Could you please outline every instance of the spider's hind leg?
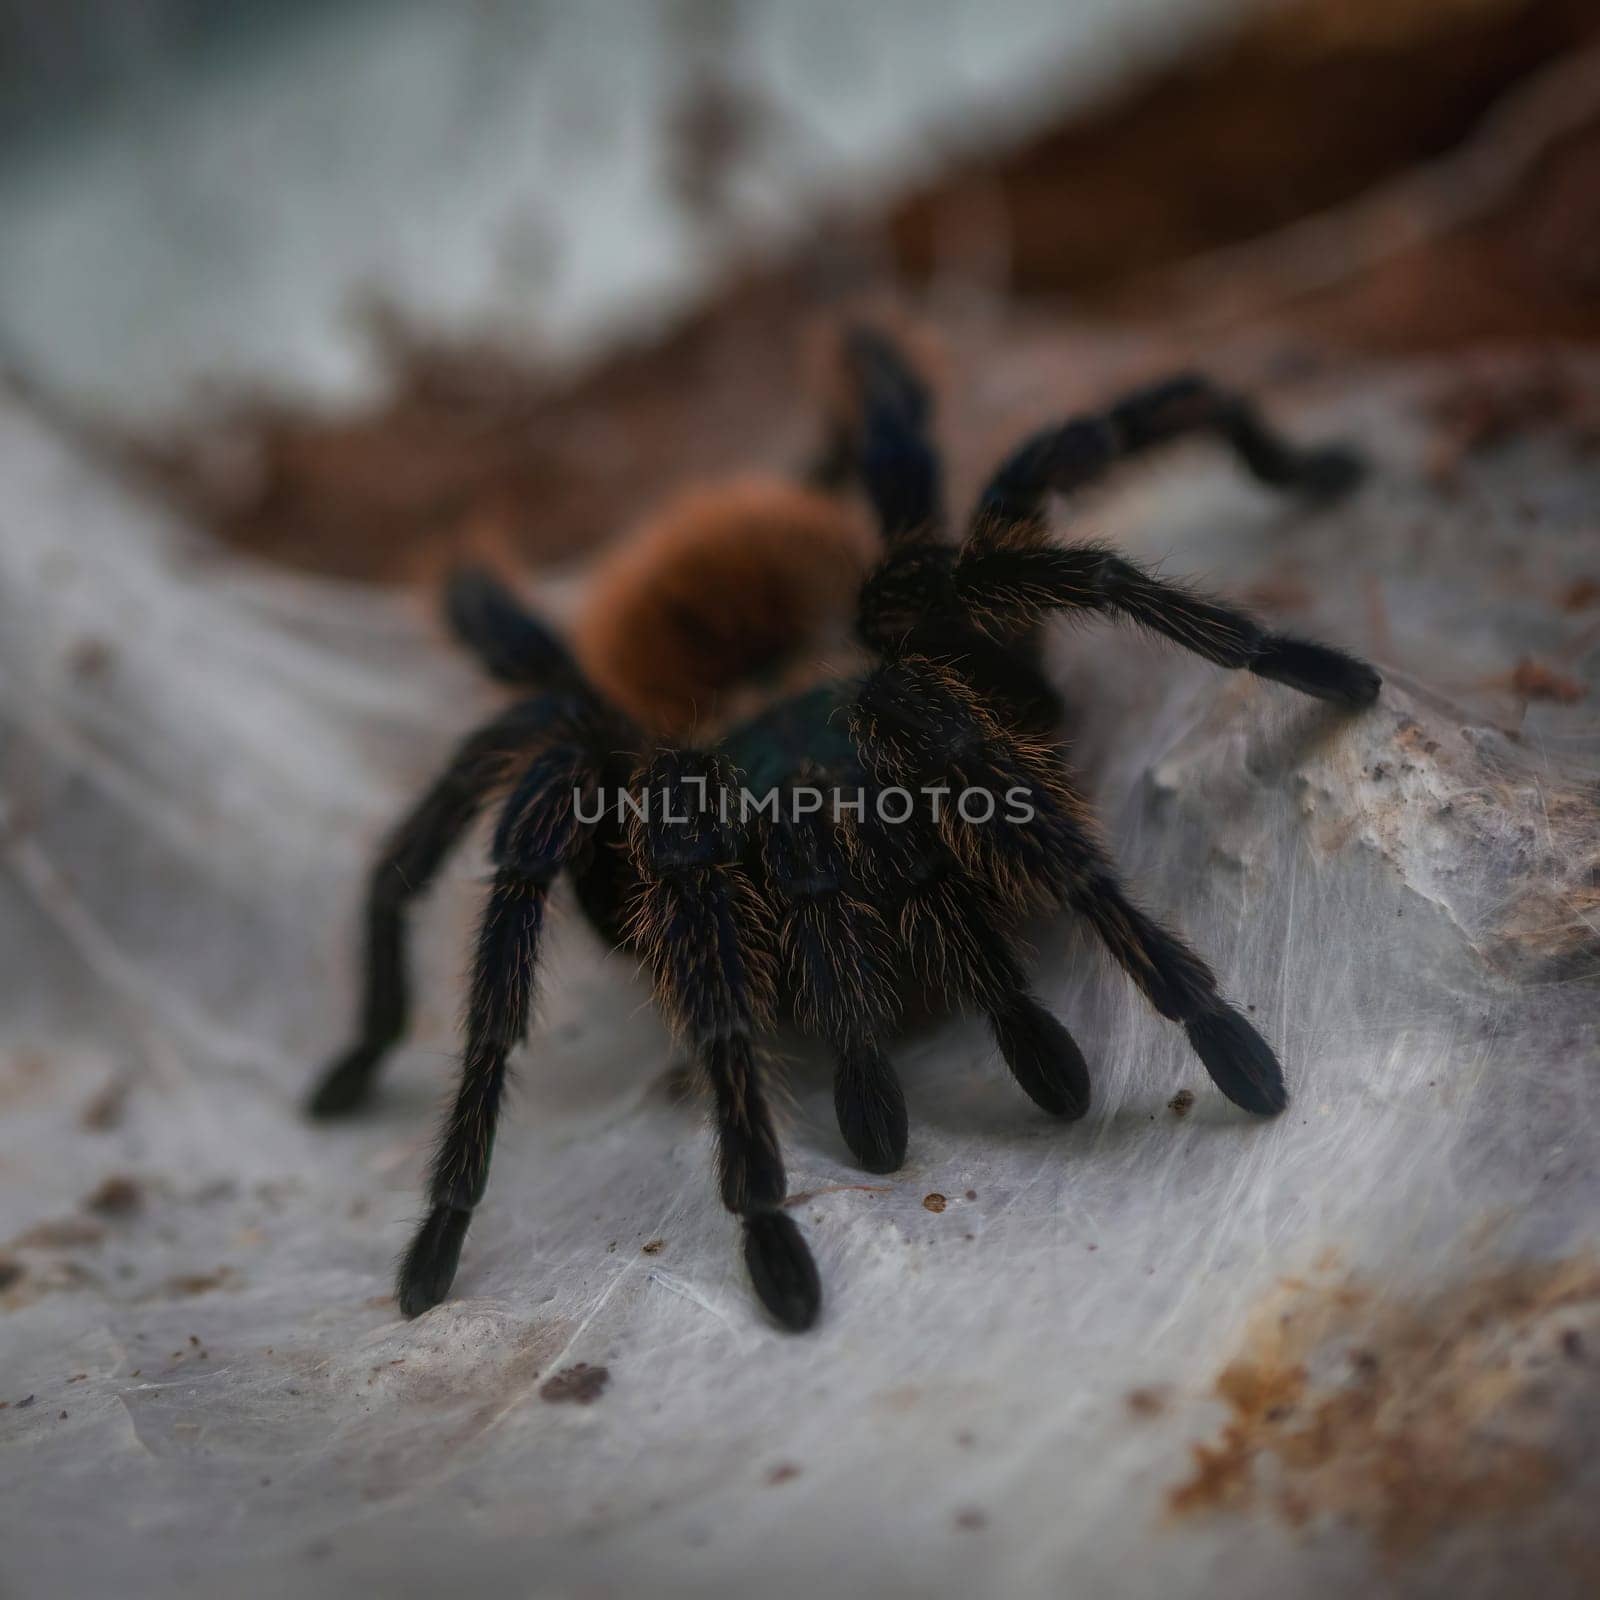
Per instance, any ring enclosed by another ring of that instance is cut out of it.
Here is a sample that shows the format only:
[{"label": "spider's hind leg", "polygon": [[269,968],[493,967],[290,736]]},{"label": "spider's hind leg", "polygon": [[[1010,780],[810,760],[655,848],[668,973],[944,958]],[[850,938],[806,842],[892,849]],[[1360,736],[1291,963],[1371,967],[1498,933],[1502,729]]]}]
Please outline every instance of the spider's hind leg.
[{"label": "spider's hind leg", "polygon": [[1358,485],[1366,470],[1359,456],[1343,446],[1300,447],[1273,428],[1249,400],[1198,375],[1186,374],[1132,392],[1102,413],[1082,416],[1042,429],[1021,443],[998,467],[981,494],[973,525],[974,532],[1038,520],[1048,493],[1067,494],[1096,482],[1118,463],[1185,436],[1209,435],[1222,439],[1257,480],[1270,486],[1331,500]]},{"label": "spider's hind leg", "polygon": [[549,626],[527,610],[507,586],[486,569],[466,566],[453,572],[447,582],[444,600],[445,618],[459,641],[474,654],[490,676],[504,683],[542,687],[575,686],[581,683],[581,673],[566,645]]},{"label": "spider's hind leg", "polygon": [[943,515],[943,467],[932,431],[934,404],[930,388],[891,335],[866,323],[847,326],[840,335],[838,354],[839,391],[822,453],[807,475],[816,486],[833,490],[858,481],[874,511],[886,543],[933,529]]}]

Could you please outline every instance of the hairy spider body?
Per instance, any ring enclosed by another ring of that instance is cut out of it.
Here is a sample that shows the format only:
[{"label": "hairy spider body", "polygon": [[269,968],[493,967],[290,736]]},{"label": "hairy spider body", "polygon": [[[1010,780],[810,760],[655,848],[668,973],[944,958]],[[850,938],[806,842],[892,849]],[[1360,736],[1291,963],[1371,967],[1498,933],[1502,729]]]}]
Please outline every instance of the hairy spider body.
[{"label": "hairy spider body", "polygon": [[[709,1089],[722,1202],[743,1222],[747,1268],[760,1299],[783,1327],[809,1327],[822,1303],[816,1269],[792,1217],[759,1046],[781,1012],[832,1051],[837,1122],[854,1159],[873,1173],[899,1168],[909,1141],[906,1103],[888,1054],[907,986],[982,1013],[1016,1082],[1045,1112],[1071,1120],[1088,1111],[1091,1073],[1077,1042],[1030,992],[1015,938],[1022,919],[1042,909],[1077,913],[1158,1013],[1180,1025],[1221,1092],[1251,1113],[1275,1115],[1288,1099],[1272,1049],[1222,997],[1207,963],[1129,899],[1052,736],[1061,703],[1040,666],[1041,626],[1057,611],[1097,611],[1135,622],[1211,660],[1353,708],[1376,697],[1378,674],[1343,651],[1274,634],[1237,609],[1151,575],[1105,546],[1053,544],[1045,526],[1046,498],[1090,483],[1119,461],[1186,433],[1218,435],[1262,482],[1326,497],[1359,475],[1348,454],[1290,446],[1244,402],[1196,378],[1176,379],[1030,437],[992,475],[962,542],[947,543],[930,394],[900,350],[880,332],[856,328],[842,341],[843,396],[809,485],[748,481],[680,503],[601,569],[572,650],[485,573],[459,574],[446,596],[453,627],[490,673],[527,694],[472,735],[390,838],[374,867],[367,896],[365,989],[355,1042],[320,1077],[309,1106],[327,1116],[359,1106],[407,1021],[404,913],[493,795],[502,797],[490,851],[495,869],[475,955],[458,1089],[433,1161],[428,1212],[399,1269],[398,1303],[413,1316],[447,1295],[472,1213],[483,1194],[510,1054],[526,1035],[548,892],[563,873],[603,939],[636,950],[651,973],[658,1005]],[[854,489],[877,524],[870,545]],[[749,814],[739,793],[767,797]]]}]

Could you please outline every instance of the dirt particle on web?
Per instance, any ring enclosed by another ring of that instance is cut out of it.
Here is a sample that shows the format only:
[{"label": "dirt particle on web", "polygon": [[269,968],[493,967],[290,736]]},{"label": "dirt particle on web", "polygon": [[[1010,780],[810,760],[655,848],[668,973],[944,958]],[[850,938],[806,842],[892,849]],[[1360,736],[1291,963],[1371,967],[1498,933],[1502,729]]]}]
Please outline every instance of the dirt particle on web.
[{"label": "dirt particle on web", "polygon": [[659,1254],[665,1248],[665,1239],[657,1238],[645,1243],[642,1247],[642,1253],[649,1255]]},{"label": "dirt particle on web", "polygon": [[68,656],[69,668],[73,675],[81,681],[94,681],[105,677],[113,665],[114,653],[111,645],[105,639],[93,636],[86,636],[75,643]]},{"label": "dirt particle on web", "polygon": [[942,1193],[933,1192],[924,1196],[922,1204],[925,1209],[932,1213],[941,1213],[946,1209],[947,1199]]},{"label": "dirt particle on web", "polygon": [[1194,1093],[1187,1089],[1179,1089],[1167,1103],[1169,1109],[1176,1117],[1181,1118],[1186,1116],[1195,1104],[1196,1097]]},{"label": "dirt particle on web", "polygon": [[101,1245],[105,1232],[98,1224],[81,1218],[69,1217],[41,1222],[11,1241],[13,1248],[48,1250],[63,1250]]},{"label": "dirt particle on web", "polygon": [[20,1262],[7,1258],[0,1258],[0,1292],[9,1289],[22,1280],[26,1273],[26,1269]]},{"label": "dirt particle on web", "polygon": [[163,1287],[166,1293],[176,1296],[190,1297],[203,1295],[227,1286],[236,1286],[237,1279],[233,1269],[223,1266],[212,1272],[176,1275],[167,1279]]},{"label": "dirt particle on web", "polygon": [[798,1465],[790,1462],[780,1462],[771,1467],[766,1474],[765,1481],[769,1486],[776,1486],[793,1479],[799,1475],[801,1470]]},{"label": "dirt particle on web", "polygon": [[144,1189],[136,1179],[123,1175],[113,1175],[108,1177],[83,1200],[83,1208],[104,1217],[128,1217],[142,1209],[144,1202]]},{"label": "dirt particle on web", "polygon": [[978,1198],[977,1191],[970,1188],[965,1191],[964,1198],[969,1202],[974,1201]]},{"label": "dirt particle on web", "polygon": [[1165,1385],[1146,1385],[1128,1391],[1125,1397],[1126,1407],[1133,1416],[1143,1419],[1149,1419],[1162,1414],[1167,1408],[1169,1401],[1169,1392]]},{"label": "dirt particle on web", "polygon": [[79,1124],[85,1130],[95,1132],[111,1131],[120,1126],[124,1119],[129,1087],[125,1079],[119,1076],[114,1078],[86,1102],[79,1114]]},{"label": "dirt particle on web", "polygon": [[1587,696],[1587,686],[1580,681],[1530,657],[1524,657],[1517,664],[1511,675],[1510,684],[1515,692],[1526,699],[1548,701],[1563,704],[1573,704]]},{"label": "dirt particle on web", "polygon": [[1256,1309],[1238,1354],[1219,1372],[1214,1391],[1230,1413],[1218,1436],[1193,1447],[1190,1473],[1168,1492],[1168,1510],[1177,1516],[1268,1510],[1294,1526],[1325,1516],[1365,1529],[1388,1559],[1419,1551],[1455,1527],[1522,1520],[1561,1485],[1572,1469],[1558,1442],[1575,1397],[1549,1364],[1548,1353],[1579,1316],[1600,1324],[1600,1265],[1589,1258],[1499,1269],[1412,1301],[1380,1297],[1372,1287],[1354,1279],[1287,1280]]},{"label": "dirt particle on web", "polygon": [[1600,580],[1592,577],[1583,577],[1570,582],[1561,593],[1560,602],[1562,609],[1571,612],[1582,611],[1600,604]]},{"label": "dirt particle on web", "polygon": [[980,1531],[988,1526],[988,1518],[985,1512],[977,1508],[965,1508],[955,1514],[954,1521],[956,1528],[966,1531]]},{"label": "dirt particle on web", "polygon": [[609,1380],[609,1370],[604,1366],[592,1366],[586,1363],[578,1363],[554,1374],[541,1384],[538,1392],[541,1399],[550,1403],[592,1404],[604,1390]]}]

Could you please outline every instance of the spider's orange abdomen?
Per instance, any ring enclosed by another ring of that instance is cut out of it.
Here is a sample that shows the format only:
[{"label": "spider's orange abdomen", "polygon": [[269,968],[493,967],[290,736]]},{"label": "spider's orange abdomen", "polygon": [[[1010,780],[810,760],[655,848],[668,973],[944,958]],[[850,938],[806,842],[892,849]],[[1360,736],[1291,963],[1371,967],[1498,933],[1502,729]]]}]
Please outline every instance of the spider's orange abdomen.
[{"label": "spider's orange abdomen", "polygon": [[791,683],[820,654],[843,651],[856,592],[876,553],[876,540],[865,515],[854,504],[784,480],[751,477],[684,493],[599,564],[572,640],[581,665],[594,684],[653,734],[677,738],[722,722]]}]

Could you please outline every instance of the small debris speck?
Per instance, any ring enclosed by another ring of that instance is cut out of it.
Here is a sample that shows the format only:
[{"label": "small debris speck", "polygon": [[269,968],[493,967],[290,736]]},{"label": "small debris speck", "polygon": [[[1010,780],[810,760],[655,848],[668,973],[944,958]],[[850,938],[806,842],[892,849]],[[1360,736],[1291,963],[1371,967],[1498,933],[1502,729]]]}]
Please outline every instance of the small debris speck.
[{"label": "small debris speck", "polygon": [[965,1199],[968,1201],[975,1201],[978,1197],[976,1190],[970,1188],[965,1191]]},{"label": "small debris speck", "polygon": [[957,1528],[968,1531],[977,1531],[986,1527],[988,1520],[986,1513],[976,1508],[967,1508],[958,1512],[955,1517],[955,1524]]},{"label": "small debris speck", "polygon": [[1159,1415],[1165,1410],[1167,1403],[1167,1393],[1164,1388],[1157,1386],[1143,1386],[1129,1391],[1125,1397],[1128,1410],[1135,1416],[1142,1418],[1150,1418]]},{"label": "small debris speck", "polygon": [[0,1291],[10,1288],[22,1279],[25,1274],[25,1269],[20,1263],[7,1259],[0,1259]]},{"label": "small debris speck", "polygon": [[947,1201],[946,1196],[937,1192],[926,1194],[922,1201],[923,1207],[931,1213],[941,1213],[946,1209]]},{"label": "small debris speck", "polygon": [[125,1175],[113,1175],[106,1178],[83,1202],[84,1209],[105,1217],[126,1217],[135,1214],[142,1208],[144,1197],[141,1185],[134,1179]]},{"label": "small debris speck", "polygon": [[1511,676],[1511,686],[1516,693],[1524,698],[1571,704],[1585,697],[1588,689],[1580,680],[1559,672],[1547,665],[1526,657],[1518,662]]},{"label": "small debris speck", "polygon": [[609,1370],[603,1366],[591,1366],[586,1363],[578,1363],[551,1376],[539,1388],[539,1397],[549,1403],[571,1403],[590,1404],[600,1396],[609,1381]]},{"label": "small debris speck", "polygon": [[664,1249],[665,1239],[657,1238],[645,1243],[642,1247],[642,1253],[649,1255],[654,1255],[659,1253]]},{"label": "small debris speck", "polygon": [[1168,1109],[1176,1116],[1181,1118],[1187,1115],[1195,1103],[1196,1098],[1193,1092],[1187,1089],[1180,1089],[1168,1102]]},{"label": "small debris speck", "polygon": [[797,1477],[801,1469],[795,1464],[788,1462],[781,1462],[770,1468],[766,1475],[766,1481],[768,1485],[776,1486]]}]

